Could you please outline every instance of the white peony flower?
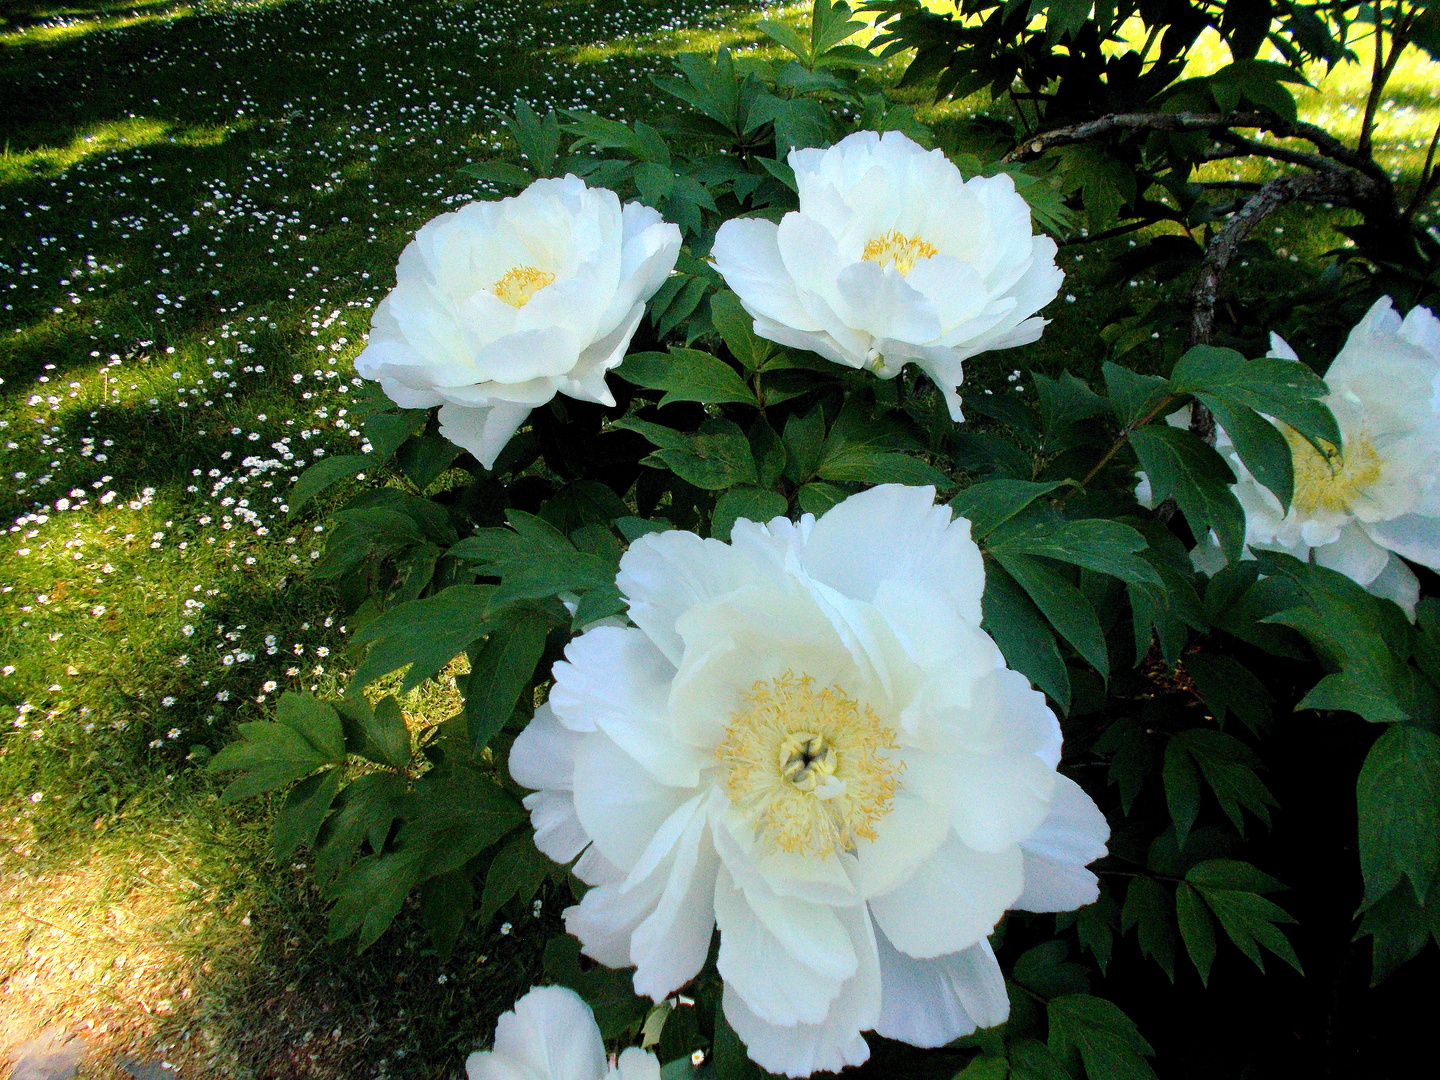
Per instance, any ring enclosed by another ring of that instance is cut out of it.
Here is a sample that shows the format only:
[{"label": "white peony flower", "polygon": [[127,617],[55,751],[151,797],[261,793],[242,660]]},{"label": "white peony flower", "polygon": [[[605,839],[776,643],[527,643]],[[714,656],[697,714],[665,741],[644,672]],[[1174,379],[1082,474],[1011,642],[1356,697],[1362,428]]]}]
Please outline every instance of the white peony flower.
[{"label": "white peony flower", "polygon": [[1054,715],[980,628],[984,568],[967,521],[934,504],[934,489],[889,485],[850,497],[820,518],[736,523],[730,544],[680,531],[651,534],[630,545],[617,578],[633,627],[598,627],[573,640],[555,669],[551,697],[515,742],[509,763],[513,778],[536,792],[526,797],[540,849],[594,887],[564,917],[588,955],[613,967],[636,965],[636,991],[660,1001],[701,971],[717,924],[724,1013],[759,1065],[794,1077],[861,1063],[869,1056],[862,1030],[936,1047],[1009,1015],[1005,985],[986,938],[1007,909],[1067,911],[1096,899],[1096,879],[1084,866],[1106,852],[1106,820],[1077,785],[1057,773],[1062,734]]},{"label": "white peony flower", "polygon": [[561,986],[535,987],[516,1002],[514,1008],[499,1017],[492,1050],[472,1053],[466,1061],[467,1080],[659,1080],[661,1074],[657,1057],[632,1046],[621,1053],[615,1066],[608,1065],[602,1038],[591,1008],[573,991]]},{"label": "white peony flower", "polygon": [[[1413,616],[1420,583],[1401,557],[1440,570],[1440,405],[1440,322],[1430,311],[1416,306],[1402,321],[1388,296],[1378,301],[1357,324],[1324,376],[1330,391],[1324,401],[1335,416],[1342,438],[1341,449],[1324,456],[1290,428],[1280,425],[1292,450],[1295,483],[1291,508],[1285,513],[1278,499],[1248,473],[1224,430],[1217,430],[1216,446],[1240,480],[1233,488],[1246,513],[1246,548],[1281,551],[1338,571],[1379,596],[1391,598]],[[1196,567],[1213,573],[1225,562],[1214,540],[1195,552]],[[1277,335],[1272,335],[1270,356],[1298,360],[1296,352]]]},{"label": "white peony flower", "polygon": [[645,304],[673,270],[681,244],[680,230],[640,202],[623,206],[609,189],[589,188],[574,175],[537,181],[519,195],[498,201],[476,201],[424,224],[399,258],[396,286],[375,309],[369,342],[355,362],[359,375],[379,381],[386,394],[403,408],[440,406],[441,433],[489,467],[532,409],[560,394],[613,406],[604,374],[619,365],[642,317]]},{"label": "white peony flower", "polygon": [[913,360],[931,377],[944,394],[953,420],[962,420],[959,394],[963,360],[985,351],[1038,341],[1046,321],[1033,315],[1057,296],[1064,275],[1054,262],[1056,245],[1049,237],[1032,235],[1030,209],[1007,174],[966,179],[939,149],[927,152],[901,132],[861,131],[826,149],[796,149],[787,157],[798,182],[800,211],[787,213],[779,225],[753,217],[732,219],[721,226],[712,249],[716,268],[753,318],[759,336],[891,379]]}]

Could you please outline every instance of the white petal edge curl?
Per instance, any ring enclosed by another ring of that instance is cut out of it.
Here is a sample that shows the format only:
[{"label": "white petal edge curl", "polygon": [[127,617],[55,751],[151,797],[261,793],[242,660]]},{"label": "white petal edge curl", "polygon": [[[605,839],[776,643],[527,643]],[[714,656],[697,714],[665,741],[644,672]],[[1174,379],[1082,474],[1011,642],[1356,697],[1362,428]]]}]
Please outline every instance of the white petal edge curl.
[{"label": "white petal edge curl", "polygon": [[837,1072],[846,1067],[862,1065],[870,1056],[869,1047],[860,1032],[874,1028],[880,1013],[880,976],[874,929],[862,908],[842,908],[838,912],[858,950],[859,964],[856,976],[845,982],[839,995],[832,1003],[823,1024],[780,1025],[758,1017],[732,988],[726,985],[721,999],[724,1015],[746,1046],[749,1057],[770,1072],[791,1077],[806,1077],[816,1072]]},{"label": "white petal edge curl", "polygon": [[499,1016],[492,1050],[471,1054],[466,1063],[468,1080],[523,1080],[538,1076],[544,1080],[602,1080],[608,1072],[604,1045],[591,1008],[573,991],[559,986],[535,987],[517,1001],[512,1009]]},{"label": "white petal edge curl", "polygon": [[533,406],[502,402],[482,407],[468,407],[448,402],[441,406],[438,416],[440,433],[456,445],[473,454],[485,469],[491,469],[502,450],[530,413]]},{"label": "white petal edge curl", "polygon": [[1104,815],[1078,784],[1061,774],[1057,774],[1057,783],[1050,813],[1034,834],[1022,841],[1020,846],[1024,854],[1024,890],[1013,905],[1016,909],[1040,912],[1069,911],[1093,902],[1098,898],[1098,881],[1086,865],[1108,854],[1109,827]]},{"label": "white petal edge curl", "polygon": [[939,1047],[972,1033],[979,1028],[991,1027],[1008,1020],[1009,1002],[1003,975],[987,939],[962,952],[921,961],[897,951],[879,930],[876,935],[880,967],[882,1008],[875,1030],[879,1035],[922,1047]]},{"label": "white petal edge curl", "polygon": [[[1019,846],[996,853],[974,851],[952,835],[910,879],[889,893],[869,899],[869,908],[877,923],[896,948],[917,959],[933,958],[966,949],[989,936],[1005,911],[1012,906],[1023,890],[1023,858]],[[943,910],[945,918],[935,917]]]}]

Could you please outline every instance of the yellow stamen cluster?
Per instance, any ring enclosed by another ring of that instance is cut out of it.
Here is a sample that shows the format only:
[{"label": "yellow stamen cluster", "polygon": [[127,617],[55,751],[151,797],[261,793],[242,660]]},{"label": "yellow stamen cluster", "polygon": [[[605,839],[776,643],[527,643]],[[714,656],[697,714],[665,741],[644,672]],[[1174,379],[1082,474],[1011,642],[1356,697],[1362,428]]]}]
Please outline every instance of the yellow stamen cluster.
[{"label": "yellow stamen cluster", "polygon": [[530,266],[516,266],[507,271],[493,286],[492,291],[503,302],[517,309],[522,308],[527,304],[536,292],[554,282],[555,274]]},{"label": "yellow stamen cluster", "polygon": [[860,839],[876,839],[874,824],[892,809],[901,765],[886,752],[898,749],[895,731],[885,726],[873,711],[834,686],[816,690],[812,677],[787,673],[775,680],[758,680],[745,697],[743,708],[735,713],[716,754],[729,769],[723,784],[731,801],[753,824],[761,849],[818,855],[854,850]]},{"label": "yellow stamen cluster", "polygon": [[877,262],[883,267],[892,263],[901,276],[907,276],[918,260],[936,255],[939,250],[918,235],[907,237],[895,229],[867,242],[862,254],[862,260]]},{"label": "yellow stamen cluster", "polygon": [[1295,430],[1287,426],[1282,429],[1292,453],[1294,480],[1293,504],[1302,514],[1313,514],[1322,509],[1334,512],[1346,512],[1357,495],[1381,476],[1382,461],[1372,442],[1363,434],[1349,443],[1343,451],[1322,440],[1323,454]]}]

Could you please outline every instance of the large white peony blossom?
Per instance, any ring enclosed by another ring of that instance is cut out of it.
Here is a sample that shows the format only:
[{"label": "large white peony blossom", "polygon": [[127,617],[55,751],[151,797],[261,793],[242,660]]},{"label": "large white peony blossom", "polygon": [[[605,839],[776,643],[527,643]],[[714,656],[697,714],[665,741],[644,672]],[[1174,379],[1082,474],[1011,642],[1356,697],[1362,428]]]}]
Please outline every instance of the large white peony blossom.
[{"label": "large white peony blossom", "polygon": [[537,181],[517,196],[497,201],[476,201],[424,224],[399,258],[396,286],[375,309],[368,345],[355,360],[359,375],[378,380],[387,395],[404,408],[440,406],[441,433],[489,467],[532,409],[560,394],[613,406],[604,374],[619,364],[642,317],[645,304],[673,270],[681,244],[680,230],[640,202],[623,206],[609,189],[589,188],[574,175]]},{"label": "large white peony blossom", "polygon": [[[1414,307],[1402,321],[1388,296],[1378,301],[1357,324],[1324,376],[1330,391],[1324,401],[1336,417],[1343,446],[1324,456],[1290,428],[1281,426],[1293,453],[1295,485],[1290,511],[1246,470],[1224,430],[1217,431],[1216,445],[1240,480],[1233,488],[1246,513],[1246,548],[1285,552],[1341,572],[1374,593],[1394,600],[1413,615],[1419,592],[1419,581],[1401,557],[1440,570],[1440,347],[1440,322],[1428,309]],[[1214,542],[1196,551],[1197,566],[1212,572],[1224,563]],[[1299,360],[1292,347],[1273,334],[1270,356]]]},{"label": "large white peony blossom", "polygon": [[536,791],[526,798],[540,849],[593,886],[565,918],[587,954],[610,966],[636,965],[635,990],[659,1001],[701,971],[717,924],[724,1013],[759,1065],[795,1077],[857,1064],[869,1057],[862,1030],[936,1047],[1009,1015],[1005,985],[986,938],[1007,909],[1061,912],[1095,900],[1097,881],[1084,866],[1106,852],[1106,820],[1077,785],[1057,773],[1062,733],[1052,712],[979,627],[985,571],[967,521],[934,504],[934,489],[890,485],[852,496],[821,517],[736,523],[731,544],[681,531],[651,534],[630,545],[617,578],[633,627],[596,627],[570,643],[548,700],[515,743],[508,763],[515,780]]},{"label": "large white peony blossom", "polygon": [[608,1064],[601,1035],[590,1007],[573,990],[554,986],[533,988],[516,1002],[513,1009],[499,1016],[493,1049],[471,1054],[466,1062],[467,1080],[659,1080],[661,1074],[658,1058],[633,1046],[622,1052],[615,1067]]},{"label": "large white peony blossom", "polygon": [[1008,175],[965,179],[940,150],[927,151],[900,132],[861,131],[826,149],[795,149],[787,157],[798,182],[800,211],[787,213],[779,225],[759,219],[735,218],[721,226],[713,247],[714,264],[754,320],[755,333],[780,344],[813,351],[837,363],[893,378],[911,360],[927,372],[944,394],[953,420],[961,421],[962,361],[981,352],[1031,343],[1039,338],[1046,320],[1033,316],[1056,296],[1064,276],[1054,261],[1057,246],[1049,237],[1032,235],[1030,210]]}]

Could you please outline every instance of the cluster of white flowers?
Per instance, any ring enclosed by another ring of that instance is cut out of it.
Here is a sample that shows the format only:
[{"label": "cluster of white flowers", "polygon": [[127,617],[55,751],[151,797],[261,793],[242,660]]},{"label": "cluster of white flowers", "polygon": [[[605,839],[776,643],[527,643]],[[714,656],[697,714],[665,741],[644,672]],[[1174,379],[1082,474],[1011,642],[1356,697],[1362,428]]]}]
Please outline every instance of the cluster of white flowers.
[{"label": "cluster of white flowers", "polygon": [[[1007,991],[987,938],[1007,910],[1067,911],[1096,898],[1096,879],[1084,866],[1105,853],[1109,827],[1087,795],[1058,772],[1061,737],[1056,717],[980,628],[984,570],[967,522],[934,505],[934,489],[885,486],[851,497],[821,518],[736,524],[731,545],[677,530],[633,543],[617,577],[633,626],[596,625],[570,644],[548,701],[514,745],[509,769],[526,787],[538,846],[593,887],[564,917],[587,955],[612,966],[636,965],[635,990],[662,1002],[701,971],[718,925],[724,1016],[764,1068],[796,1076],[862,1063],[869,1056],[863,1030],[933,1047],[1006,1019]],[[963,179],[951,161],[898,133],[860,132],[828,150],[793,151],[801,208],[779,223],[729,221],[715,242],[715,264],[766,338],[889,378],[914,361],[937,381],[957,421],[963,360],[977,352],[1035,341],[1045,323],[1034,313],[1059,292],[1054,242],[1032,234],[1028,207],[1007,177]],[[356,369],[404,407],[440,406],[442,432],[489,468],[531,410],[559,394],[612,404],[604,376],[622,360],[648,301],[676,265],[681,233],[652,210],[570,178],[538,181],[514,199],[471,204],[426,224],[400,258],[396,287],[380,305]],[[567,990],[534,990],[501,1019],[493,1051],[470,1058],[471,1080],[527,1075],[563,1080],[659,1075],[655,1058],[628,1050],[611,1073],[587,1006]]]}]

